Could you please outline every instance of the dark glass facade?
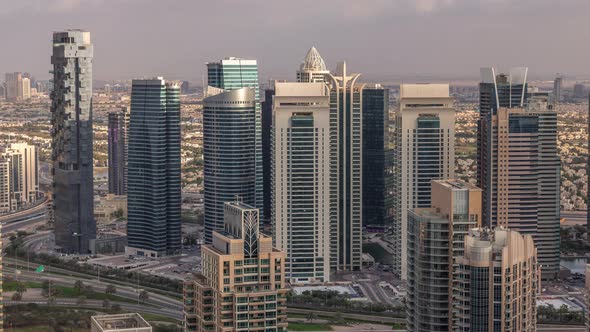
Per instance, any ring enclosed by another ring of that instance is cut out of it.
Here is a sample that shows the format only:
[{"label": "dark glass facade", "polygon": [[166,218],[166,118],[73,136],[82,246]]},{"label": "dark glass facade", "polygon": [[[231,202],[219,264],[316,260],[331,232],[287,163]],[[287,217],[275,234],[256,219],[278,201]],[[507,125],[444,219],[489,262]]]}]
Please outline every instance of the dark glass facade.
[{"label": "dark glass facade", "polygon": [[[272,123],[273,119],[272,114],[272,102],[275,91],[274,89],[265,90],[265,96],[264,100],[261,104],[262,116],[262,149],[263,171],[263,189],[264,193],[270,193],[272,184],[271,178],[272,158],[272,148],[271,143]],[[265,194],[263,198],[263,215],[265,219],[261,221],[267,224],[271,223],[270,217],[271,215],[271,194]]]},{"label": "dark glass facade", "polygon": [[363,92],[362,105],[363,131],[363,173],[362,177],[363,197],[363,226],[389,226],[393,223],[391,211],[393,204],[392,188],[393,184],[393,151],[389,146],[389,93],[388,89],[378,87],[372,88],[364,87]]},{"label": "dark glass facade", "polygon": [[253,206],[256,199],[256,169],[255,156],[256,150],[255,127],[255,105],[254,88],[244,88],[226,91],[203,99],[203,146],[204,168],[204,205],[205,243],[212,243],[212,231],[224,231],[224,203],[236,200],[236,196],[240,197],[243,202]]},{"label": "dark glass facade", "polygon": [[55,225],[55,242],[58,249],[64,252],[86,254],[90,252],[90,243],[96,236],[96,226],[94,218],[93,181],[93,127],[92,104],[92,68],[93,46],[90,42],[89,32],[70,30],[63,32],[55,32],[53,36],[53,54],[51,60],[53,67],[53,90],[51,94],[52,151],[53,195],[53,206]]},{"label": "dark glass facade", "polygon": [[125,140],[126,136],[125,131],[125,116],[123,112],[110,112],[108,115],[108,183],[109,193],[116,195],[124,195],[126,194],[125,151],[127,143]]},{"label": "dark glass facade", "polygon": [[176,83],[167,83],[162,79],[152,79],[150,80],[134,80],[132,84],[131,109],[128,156],[128,246],[138,249],[138,254],[149,254],[141,250],[154,252],[159,255],[174,254],[181,249],[181,222],[180,218],[181,204],[180,169],[180,109],[179,98],[180,86]]}]

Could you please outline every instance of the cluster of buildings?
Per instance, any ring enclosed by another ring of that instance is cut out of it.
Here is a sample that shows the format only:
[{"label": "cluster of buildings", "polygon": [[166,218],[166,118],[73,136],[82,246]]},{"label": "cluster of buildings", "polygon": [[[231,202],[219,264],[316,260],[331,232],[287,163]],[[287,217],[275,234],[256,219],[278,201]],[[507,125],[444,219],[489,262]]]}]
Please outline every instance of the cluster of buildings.
[{"label": "cluster of buildings", "polygon": [[39,185],[38,158],[38,150],[34,145],[30,145],[26,143],[9,143],[0,153],[0,213],[5,213],[18,210],[34,204],[40,196]]},{"label": "cluster of buildings", "polygon": [[[557,117],[547,94],[529,91],[526,68],[513,68],[509,74],[496,73],[494,68],[482,69],[477,136],[477,186],[455,180],[455,106],[447,84],[401,84],[393,150],[389,148],[389,91],[378,84],[364,84],[342,61],[332,73],[315,48],[311,48],[299,68],[296,82],[275,81],[260,102],[257,61],[230,57],[207,65],[207,84],[203,104],[204,214],[205,230],[201,273],[184,283],[185,324],[190,331],[248,329],[252,331],[286,331],[286,284],[329,283],[332,273],[362,269],[362,227],[389,227],[394,240],[394,272],[408,283],[408,327],[410,331],[461,330],[533,330],[535,325],[535,300],[540,278],[553,279],[559,270],[559,202],[560,164],[557,152]],[[181,83],[157,78],[132,80],[130,108],[109,114],[109,192],[127,196],[127,254],[152,257],[178,254],[181,248],[180,97]],[[52,111],[55,235],[57,245],[67,252],[88,253],[97,232],[93,216],[92,139],[92,45],[89,32],[73,30],[54,33]],[[261,221],[271,226],[271,235],[261,234]]]}]

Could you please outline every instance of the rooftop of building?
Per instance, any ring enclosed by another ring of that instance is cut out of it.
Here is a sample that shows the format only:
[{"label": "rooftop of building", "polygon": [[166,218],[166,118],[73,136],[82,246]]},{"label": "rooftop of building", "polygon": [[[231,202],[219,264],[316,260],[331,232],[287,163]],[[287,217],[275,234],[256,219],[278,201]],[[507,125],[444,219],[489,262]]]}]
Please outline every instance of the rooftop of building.
[{"label": "rooftop of building", "polygon": [[441,180],[434,180],[432,181],[437,183],[453,190],[474,190],[481,191],[481,188],[478,187],[474,185],[464,181],[456,179],[445,179]]},{"label": "rooftop of building", "polygon": [[91,320],[97,324],[101,329],[101,331],[105,332],[112,331],[123,331],[128,328],[131,331],[136,331],[130,329],[147,328],[151,328],[150,324],[137,313],[129,313],[127,314],[104,315],[98,316],[93,316]]},{"label": "rooftop of building", "polygon": [[422,83],[415,84],[400,84],[400,99],[403,98],[450,98],[449,89],[449,84]]}]

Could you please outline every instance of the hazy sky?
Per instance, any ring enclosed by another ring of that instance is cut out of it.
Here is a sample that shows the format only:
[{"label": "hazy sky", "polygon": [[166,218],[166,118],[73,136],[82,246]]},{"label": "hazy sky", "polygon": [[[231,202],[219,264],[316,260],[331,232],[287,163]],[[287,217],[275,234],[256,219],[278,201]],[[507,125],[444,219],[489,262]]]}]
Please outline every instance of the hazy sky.
[{"label": "hazy sky", "polygon": [[290,0],[0,0],[0,29],[3,39],[0,55],[0,75],[8,71],[28,71],[40,79],[49,78],[52,31],[73,28],[90,30],[95,47],[94,78],[99,80],[118,79],[160,75],[173,79],[186,79],[200,83],[206,62],[232,56],[258,59],[262,78],[294,79],[294,73],[310,46],[315,45],[331,70],[339,60],[346,60],[351,70],[362,73],[367,80],[392,80],[418,78],[478,78],[480,67],[494,65],[501,67],[528,65],[532,76],[548,77],[559,71],[570,76],[590,76],[590,0]]}]

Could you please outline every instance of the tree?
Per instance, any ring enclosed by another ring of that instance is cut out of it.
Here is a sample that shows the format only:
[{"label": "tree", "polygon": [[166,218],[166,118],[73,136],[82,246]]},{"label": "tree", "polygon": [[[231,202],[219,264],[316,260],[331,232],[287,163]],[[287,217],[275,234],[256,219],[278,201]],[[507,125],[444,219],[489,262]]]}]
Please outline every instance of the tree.
[{"label": "tree", "polygon": [[106,294],[115,294],[117,290],[116,291],[116,286],[112,284],[110,284],[106,286],[105,291]]},{"label": "tree", "polygon": [[119,304],[114,304],[111,306],[111,310],[113,313],[117,313],[121,311],[121,308]]},{"label": "tree", "polygon": [[86,296],[82,296],[84,295],[80,296],[79,296],[77,300],[77,305],[82,306],[86,304],[86,298],[87,300]]},{"label": "tree", "polygon": [[22,299],[22,293],[18,292],[15,292],[12,296],[12,301],[21,301]]},{"label": "tree", "polygon": [[16,292],[21,294],[26,292],[27,291],[27,287],[25,283],[18,281],[16,284],[15,290]]},{"label": "tree", "polygon": [[109,310],[111,306],[111,302],[107,299],[105,299],[104,301],[103,299],[102,307],[107,310]]},{"label": "tree", "polygon": [[74,284],[74,289],[75,289],[77,294],[81,294],[81,293],[84,288],[84,283],[80,280],[76,280],[76,282]]},{"label": "tree", "polygon": [[317,316],[313,311],[310,311],[307,315],[307,320],[311,323],[313,323],[313,320],[318,317]]},{"label": "tree", "polygon": [[145,303],[149,298],[149,293],[147,291],[143,290],[139,293],[139,299],[143,302]]}]

